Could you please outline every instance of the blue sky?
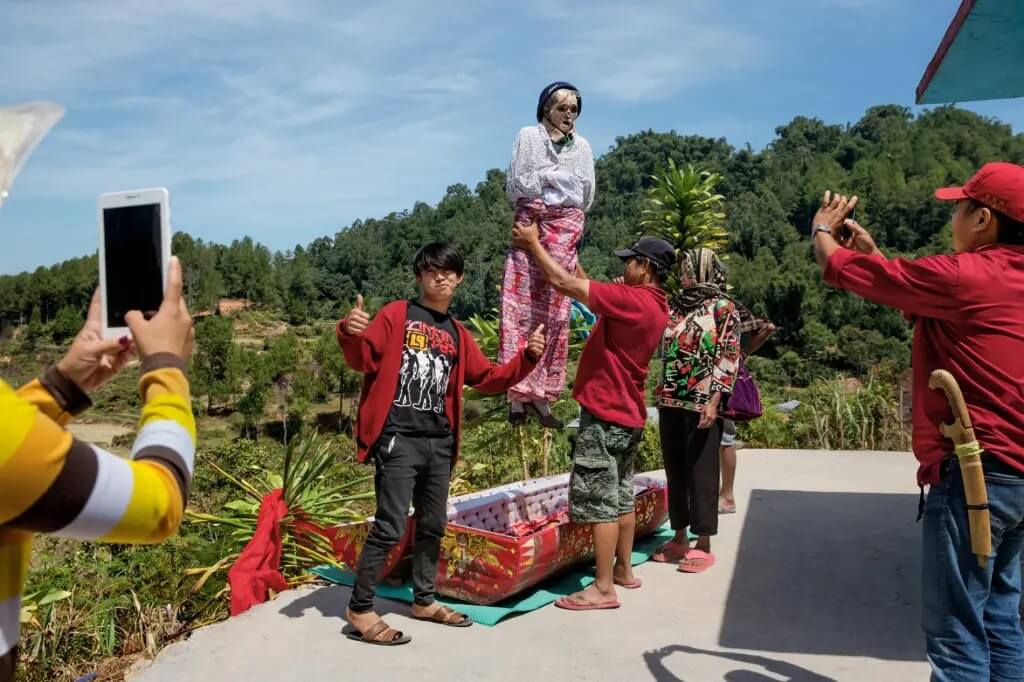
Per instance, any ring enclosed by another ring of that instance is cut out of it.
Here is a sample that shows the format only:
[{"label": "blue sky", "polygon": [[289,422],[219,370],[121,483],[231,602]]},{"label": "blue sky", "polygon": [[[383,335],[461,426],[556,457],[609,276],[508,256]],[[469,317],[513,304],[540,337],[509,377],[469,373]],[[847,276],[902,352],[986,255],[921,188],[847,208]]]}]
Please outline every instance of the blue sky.
[{"label": "blue sky", "polygon": [[[223,243],[248,234],[276,249],[292,248],[361,219],[410,208],[417,199],[433,203],[456,181],[474,186],[488,168],[506,166],[517,128],[532,123],[537,93],[550,80],[569,79],[583,90],[584,110],[578,126],[600,156],[619,136],[648,128],[726,137],[732,144],[762,146],[772,139],[775,127],[801,114],[836,123],[854,121],[872,104],[912,104],[916,86],[960,0],[674,0],[630,3],[595,0],[427,3],[415,0],[356,3],[307,0],[183,0],[151,2],[5,0],[0,28],[0,104],[45,98],[65,104],[68,112],[25,165],[0,213],[0,274],[22,271],[96,250],[95,197],[102,192],[161,185],[170,189],[174,228]],[[966,105],[1024,130],[1024,99]]]}]

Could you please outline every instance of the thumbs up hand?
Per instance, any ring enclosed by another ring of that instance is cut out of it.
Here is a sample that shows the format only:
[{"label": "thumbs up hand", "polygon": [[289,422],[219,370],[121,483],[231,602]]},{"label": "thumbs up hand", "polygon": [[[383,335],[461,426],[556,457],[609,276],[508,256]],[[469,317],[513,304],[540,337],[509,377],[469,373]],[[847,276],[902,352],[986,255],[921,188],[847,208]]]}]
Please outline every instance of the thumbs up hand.
[{"label": "thumbs up hand", "polygon": [[361,335],[369,325],[371,321],[370,316],[365,312],[363,298],[360,293],[356,299],[355,305],[343,322],[343,329],[348,335],[355,336]]},{"label": "thumbs up hand", "polygon": [[530,358],[535,361],[539,359],[543,354],[545,349],[546,341],[544,334],[544,325],[540,324],[531,334],[527,343],[527,353]]}]

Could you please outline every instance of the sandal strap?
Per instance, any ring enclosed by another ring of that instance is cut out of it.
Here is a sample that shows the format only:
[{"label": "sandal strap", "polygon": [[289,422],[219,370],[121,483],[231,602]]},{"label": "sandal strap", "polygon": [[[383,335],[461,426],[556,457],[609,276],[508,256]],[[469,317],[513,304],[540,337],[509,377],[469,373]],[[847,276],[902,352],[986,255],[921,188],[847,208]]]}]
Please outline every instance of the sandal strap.
[{"label": "sandal strap", "polygon": [[689,565],[698,566],[710,563],[714,556],[701,550],[692,550],[680,559],[680,564],[684,563]]},{"label": "sandal strap", "polygon": [[465,615],[445,605],[441,605],[434,614],[434,618],[445,624],[453,624],[463,621],[466,617]]},{"label": "sandal strap", "polygon": [[[391,629],[383,620],[379,620],[364,632],[362,636],[363,639],[368,642],[379,641],[385,641],[379,637]],[[393,640],[401,636],[401,633],[393,631],[396,635],[391,638]]]}]

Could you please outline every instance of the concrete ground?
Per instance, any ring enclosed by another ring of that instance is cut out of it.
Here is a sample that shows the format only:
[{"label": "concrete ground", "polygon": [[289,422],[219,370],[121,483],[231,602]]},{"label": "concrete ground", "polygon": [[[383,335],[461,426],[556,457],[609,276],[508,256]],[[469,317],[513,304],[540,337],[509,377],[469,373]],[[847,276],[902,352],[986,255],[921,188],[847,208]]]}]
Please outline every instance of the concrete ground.
[{"label": "concrete ground", "polygon": [[340,634],[349,588],[332,586],[292,591],[235,619],[198,631],[188,640],[170,646],[133,679],[142,682],[290,680],[561,680],[674,682],[798,680],[803,682],[924,680],[928,673],[919,626],[919,532],[913,458],[908,454],[740,450],[737,492],[739,513],[721,517],[720,532],[713,546],[718,564],[699,576],[677,573],[672,566],[648,563],[636,569],[645,584],[637,591],[620,590],[620,610],[573,613],[550,606],[487,628],[479,625],[461,630],[410,620],[406,604],[382,602],[387,621],[414,637],[412,644],[392,649],[350,641]]}]

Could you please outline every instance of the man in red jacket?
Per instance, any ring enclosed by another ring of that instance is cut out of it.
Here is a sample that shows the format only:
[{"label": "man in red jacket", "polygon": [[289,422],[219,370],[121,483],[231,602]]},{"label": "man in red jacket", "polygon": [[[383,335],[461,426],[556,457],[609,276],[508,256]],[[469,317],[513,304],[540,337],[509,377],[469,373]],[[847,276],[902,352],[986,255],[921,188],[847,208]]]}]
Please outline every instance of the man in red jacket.
[{"label": "man in red jacket", "polygon": [[642,585],[633,575],[630,560],[635,530],[634,457],[648,415],[644,392],[648,366],[668,323],[667,297],[661,287],[676,260],[674,248],[664,240],[645,236],[629,248],[614,253],[626,263],[622,281],[603,283],[589,280],[580,269],[571,274],[558,264],[543,245],[536,223],[528,225],[515,224],[512,243],[530,254],[542,275],[557,291],[588,306],[599,318],[586,343],[577,370],[573,395],[581,406],[580,426],[574,444],[569,496],[570,520],[591,525],[595,554],[595,583],[583,590],[556,601],[556,606],[574,611],[619,608],[615,584],[631,590]]},{"label": "man in red jacket", "polygon": [[421,248],[412,263],[421,294],[416,301],[396,301],[384,306],[373,320],[363,309],[362,297],[358,296],[355,308],[337,324],[337,335],[347,364],[365,374],[356,432],[359,462],[371,457],[376,467],[375,483],[377,511],[356,569],[356,578],[346,615],[354,630],[348,637],[373,644],[394,645],[407,643],[411,639],[386,625],[373,610],[375,587],[388,554],[404,532],[411,502],[415,509],[415,531],[412,572],[415,593],[412,617],[459,628],[473,624],[470,618],[435,601],[435,577],[445,525],[450,475],[457,458],[462,412],[462,387],[467,384],[488,395],[503,392],[529,375],[544,350],[543,326],[535,330],[518,356],[500,367],[488,361],[466,329],[448,314],[449,305],[464,274],[464,258],[448,244],[433,243]]},{"label": "man in red jacket", "polygon": [[[884,257],[865,228],[846,218],[858,199],[826,195],[812,225],[815,253],[827,282],[871,301],[899,309],[915,321],[913,345],[913,449],[919,461],[918,484],[929,486],[923,526],[923,627],[934,680],[1024,680],[1024,636],[1018,614],[1021,597],[1021,553],[1024,542],[1024,234],[1024,167],[1009,163],[989,163],[962,187],[937,189],[937,199],[957,202],[951,218],[953,253],[910,259]],[[950,371],[959,383],[981,447],[995,556],[981,569],[972,553],[966,499],[960,468],[954,462],[952,443],[942,437],[938,424],[952,420],[944,394],[928,389],[928,377],[936,368]]]}]

